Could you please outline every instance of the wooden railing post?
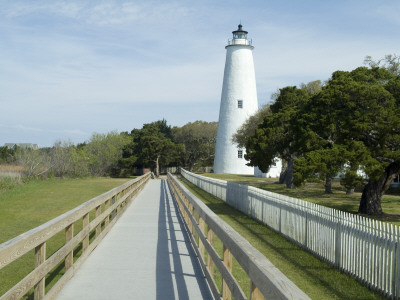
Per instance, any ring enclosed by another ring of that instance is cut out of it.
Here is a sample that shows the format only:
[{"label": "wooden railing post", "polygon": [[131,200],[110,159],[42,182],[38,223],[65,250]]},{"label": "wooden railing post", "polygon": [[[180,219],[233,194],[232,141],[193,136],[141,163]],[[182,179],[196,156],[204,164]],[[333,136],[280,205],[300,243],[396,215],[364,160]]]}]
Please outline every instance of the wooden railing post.
[{"label": "wooden railing post", "polygon": [[[66,244],[73,238],[74,224],[70,224],[70,225],[66,227],[65,231],[66,235]],[[65,259],[65,269],[67,270],[72,267],[73,263],[73,250],[70,250],[72,251],[68,254],[67,255]]]},{"label": "wooden railing post", "polygon": [[[118,216],[120,214],[121,208],[121,204],[119,204],[116,209],[116,215]],[[123,191],[121,192],[115,196],[117,202],[122,196],[123,198]]]},{"label": "wooden railing post", "polygon": [[[117,196],[115,194],[112,198],[111,205],[113,205],[116,201]],[[116,212],[116,210],[114,209],[111,214],[111,220],[114,219]]]},{"label": "wooden railing post", "polygon": [[[110,199],[107,199],[105,202],[105,209],[103,210],[107,210],[110,206]],[[109,223],[110,219],[110,215],[108,215],[105,219],[105,227],[107,227]]]},{"label": "wooden railing post", "polygon": [[[35,267],[37,267],[41,264],[46,260],[46,242],[45,242],[35,247]],[[45,277],[44,277],[35,285],[34,290],[34,300],[36,300],[43,299],[45,295]]]},{"label": "wooden railing post", "polygon": [[[213,262],[211,257],[209,253],[208,255],[207,262],[207,268],[212,278],[214,278],[214,262]],[[210,227],[208,227],[208,231],[207,236],[208,241],[213,248],[214,246],[214,233]]]},{"label": "wooden railing post", "polygon": [[[189,225],[189,229],[190,231],[193,235],[194,237],[193,230],[193,225],[190,217],[188,217]],[[189,202],[188,201],[188,206],[190,214],[194,217],[193,212],[193,205]]]},{"label": "wooden railing post", "polygon": [[250,300],[263,300],[265,299],[262,293],[261,292],[251,280],[250,298]]},{"label": "wooden railing post", "polygon": [[[188,214],[186,210],[184,210],[184,217],[186,221],[186,222],[188,225],[189,227],[190,222],[189,224],[189,219]],[[182,202],[184,202],[184,206],[186,206],[187,208],[188,204],[188,200],[182,195],[184,201]]]},{"label": "wooden railing post", "polygon": [[[204,245],[200,238],[198,239],[199,241],[199,250],[201,257],[203,260],[204,262]],[[202,234],[204,234],[205,224],[204,220],[200,217],[199,218],[199,227]]]},{"label": "wooden railing post", "polygon": [[[97,225],[96,230],[96,238],[100,235],[101,231],[101,222]],[[96,207],[96,218],[100,216],[101,212],[101,207],[100,205]]]},{"label": "wooden railing post", "polygon": [[[88,248],[89,244],[89,232],[88,235],[85,236],[82,242],[82,252],[83,252]],[[89,225],[89,213],[88,213],[84,215],[83,220],[83,229]]]},{"label": "wooden railing post", "polygon": [[[231,273],[232,269],[232,255],[228,248],[224,245],[223,246],[223,260],[225,265]],[[231,292],[228,287],[225,281],[226,280],[223,280],[222,293],[222,299],[225,300],[230,300],[232,299]]]}]

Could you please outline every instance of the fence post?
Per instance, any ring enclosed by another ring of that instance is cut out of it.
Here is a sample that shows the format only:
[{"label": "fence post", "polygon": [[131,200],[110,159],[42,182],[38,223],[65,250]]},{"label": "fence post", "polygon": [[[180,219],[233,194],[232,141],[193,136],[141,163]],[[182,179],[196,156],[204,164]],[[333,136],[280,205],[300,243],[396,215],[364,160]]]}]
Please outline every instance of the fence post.
[{"label": "fence post", "polygon": [[263,294],[261,292],[251,280],[250,295],[250,300],[263,300],[264,298]]},{"label": "fence post", "polygon": [[[96,238],[100,235],[101,231],[101,222],[97,225],[96,230]],[[97,206],[96,209],[96,218],[100,216],[101,212],[101,206]]]},{"label": "fence post", "polygon": [[[88,248],[89,244],[89,235],[91,233],[88,233],[88,235],[85,236],[82,242],[82,252],[83,252]],[[83,229],[89,225],[89,213],[88,213],[84,215],[83,220]]]},{"label": "fence post", "polygon": [[[232,255],[228,248],[224,245],[223,246],[223,259],[224,263],[230,272],[232,271]],[[222,299],[225,300],[230,300],[232,299],[231,292],[228,287],[225,281],[226,280],[223,280],[222,293]]]},{"label": "fence post", "polygon": [[[202,259],[204,260],[204,246],[202,240],[201,242],[201,238],[199,238],[199,251]],[[202,236],[204,234],[204,230],[205,224],[204,220],[199,216],[199,225]]]},{"label": "fence post", "polygon": [[[45,242],[35,247],[35,267],[37,267],[41,265],[46,259],[46,242]],[[41,278],[39,282],[35,285],[34,290],[34,300],[36,300],[43,299],[45,295],[45,277]]]},{"label": "fence post", "polygon": [[[107,210],[110,206],[110,199],[107,199],[105,202],[105,210]],[[107,227],[109,223],[110,219],[110,215],[108,215],[105,219],[105,227]]]},{"label": "fence post", "polygon": [[340,238],[341,232],[340,224],[339,221],[336,225],[335,236],[335,266],[339,268],[340,268],[341,250],[341,236]]},{"label": "fence post", "polygon": [[[66,237],[66,244],[73,238],[74,224],[70,224],[70,225],[66,227],[65,231]],[[65,266],[66,272],[73,264],[73,250],[71,250],[71,252],[67,254],[67,255],[65,259]]]},{"label": "fence post", "polygon": [[395,297],[398,298],[400,297],[400,253],[399,240],[397,240],[396,243],[396,254],[395,273],[395,288],[394,286],[395,292]]},{"label": "fence post", "polygon": [[[214,263],[211,258],[210,254],[208,254],[207,261],[207,267],[210,274],[213,279],[214,277]],[[211,228],[208,227],[208,231],[207,236],[208,241],[213,248],[214,246],[214,234]]]},{"label": "fence post", "polygon": [[[111,220],[114,219],[114,218],[116,214],[116,209],[114,209],[111,214]],[[112,198],[111,205],[113,205],[115,203],[116,199],[117,196],[115,194]]]},{"label": "fence post", "polygon": [[[195,236],[193,231],[193,226],[190,216],[188,216],[189,229],[193,236],[193,237]],[[188,200],[188,208],[190,213],[193,217],[193,218],[195,217],[193,213],[193,206]]]}]

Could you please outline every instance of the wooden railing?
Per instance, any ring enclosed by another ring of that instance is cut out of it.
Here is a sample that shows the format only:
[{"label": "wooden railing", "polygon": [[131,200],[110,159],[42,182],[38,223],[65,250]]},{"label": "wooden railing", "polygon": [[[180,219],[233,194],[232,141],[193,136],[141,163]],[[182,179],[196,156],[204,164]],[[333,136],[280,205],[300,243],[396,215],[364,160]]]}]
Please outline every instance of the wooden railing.
[{"label": "wooden railing", "polygon": [[[231,299],[233,295],[236,300],[243,299],[247,299],[237,280],[232,274],[232,256],[234,257],[249,277],[251,290],[250,291],[250,299],[255,300],[267,298],[265,299],[308,299],[310,298],[274,266],[268,259],[228,225],[223,221],[202,202],[190,192],[172,175],[168,173],[168,180],[182,215],[190,232],[189,234],[193,245],[198,255],[202,267],[213,294],[216,299]],[[214,267],[218,268],[223,280],[221,293],[214,279]],[[214,246],[214,235],[216,235],[223,244],[223,255],[221,258]],[[207,233],[205,233],[205,225],[207,225]],[[207,258],[205,254],[205,249],[207,252]]]},{"label": "wooden railing", "polygon": [[[50,221],[0,245],[0,269],[18,259],[31,250],[35,249],[35,269],[13,287],[0,297],[0,300],[11,299],[20,299],[34,287],[34,299],[53,299],[89,255],[113,226],[131,200],[144,186],[150,178],[151,174],[147,173],[88,201],[74,209]],[[45,294],[45,277],[50,271],[65,260],[65,273],[49,291]],[[46,241],[64,229],[65,231],[65,244],[51,256],[46,259]],[[82,242],[82,254],[74,263],[74,249]],[[74,235],[74,223],[82,219],[82,230]],[[90,221],[89,216],[93,210],[95,218]],[[93,232],[95,238],[89,241],[89,236]]]}]

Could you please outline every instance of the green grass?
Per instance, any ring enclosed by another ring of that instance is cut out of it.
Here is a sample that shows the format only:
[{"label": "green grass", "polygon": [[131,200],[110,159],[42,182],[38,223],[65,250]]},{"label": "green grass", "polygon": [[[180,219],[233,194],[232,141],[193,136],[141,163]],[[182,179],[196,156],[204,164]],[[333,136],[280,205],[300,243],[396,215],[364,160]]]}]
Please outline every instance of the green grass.
[{"label": "green grass", "polygon": [[[216,174],[210,173],[204,173],[203,176],[249,185],[262,189],[307,201],[328,207],[355,214],[358,212],[359,203],[361,198],[361,192],[356,192],[351,195],[346,195],[345,187],[344,189],[337,180],[334,181],[332,186],[333,194],[325,194],[323,183],[307,183],[301,187],[294,189],[288,189],[284,184],[276,184],[277,178],[257,178],[251,175]],[[384,214],[380,216],[375,216],[372,218],[382,221],[389,222],[396,225],[400,225],[400,191],[388,193],[382,197],[382,209]]]},{"label": "green grass", "polygon": [[[84,179],[56,179],[32,181],[26,184],[18,185],[11,189],[0,191],[0,243],[7,241],[56,217],[70,210],[94,197],[126,182],[129,179],[93,178],[86,178]],[[19,259],[4,268],[0,270],[0,295],[2,295],[30,272],[34,266],[34,251],[32,250]],[[65,243],[65,234],[63,230],[50,239],[47,243],[47,247],[46,256],[49,257]],[[46,291],[50,288],[64,272],[63,262],[46,277]],[[80,231],[82,227],[82,221],[80,220],[74,224],[74,232],[76,233]],[[75,250],[74,257],[75,260],[81,255],[81,245],[78,245]],[[25,298],[32,299],[32,294],[29,292]],[[90,220],[94,219],[94,212],[91,212]],[[91,236],[93,238],[93,232]]]},{"label": "green grass", "polygon": [[[265,226],[245,215],[204,191],[195,186],[184,179],[182,179],[185,185],[212,210],[235,230],[245,238],[257,249],[262,253],[283,273],[301,289],[313,299],[386,299],[377,293],[371,291],[353,278],[335,269],[329,265],[323,262]],[[234,261],[233,266],[233,273],[247,295],[249,292],[249,279],[238,263]],[[218,253],[222,253],[222,244],[219,242],[215,242]],[[216,281],[220,287],[221,282],[221,276],[217,276]]]}]

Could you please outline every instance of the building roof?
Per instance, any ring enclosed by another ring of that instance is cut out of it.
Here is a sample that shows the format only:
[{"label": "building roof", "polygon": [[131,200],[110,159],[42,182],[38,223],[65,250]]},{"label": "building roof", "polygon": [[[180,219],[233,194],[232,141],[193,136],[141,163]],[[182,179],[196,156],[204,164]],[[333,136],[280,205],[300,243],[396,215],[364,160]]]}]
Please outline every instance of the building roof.
[{"label": "building roof", "polygon": [[4,146],[10,149],[14,149],[18,147],[20,147],[26,149],[34,149],[34,150],[39,148],[37,144],[29,143],[5,143]]}]

